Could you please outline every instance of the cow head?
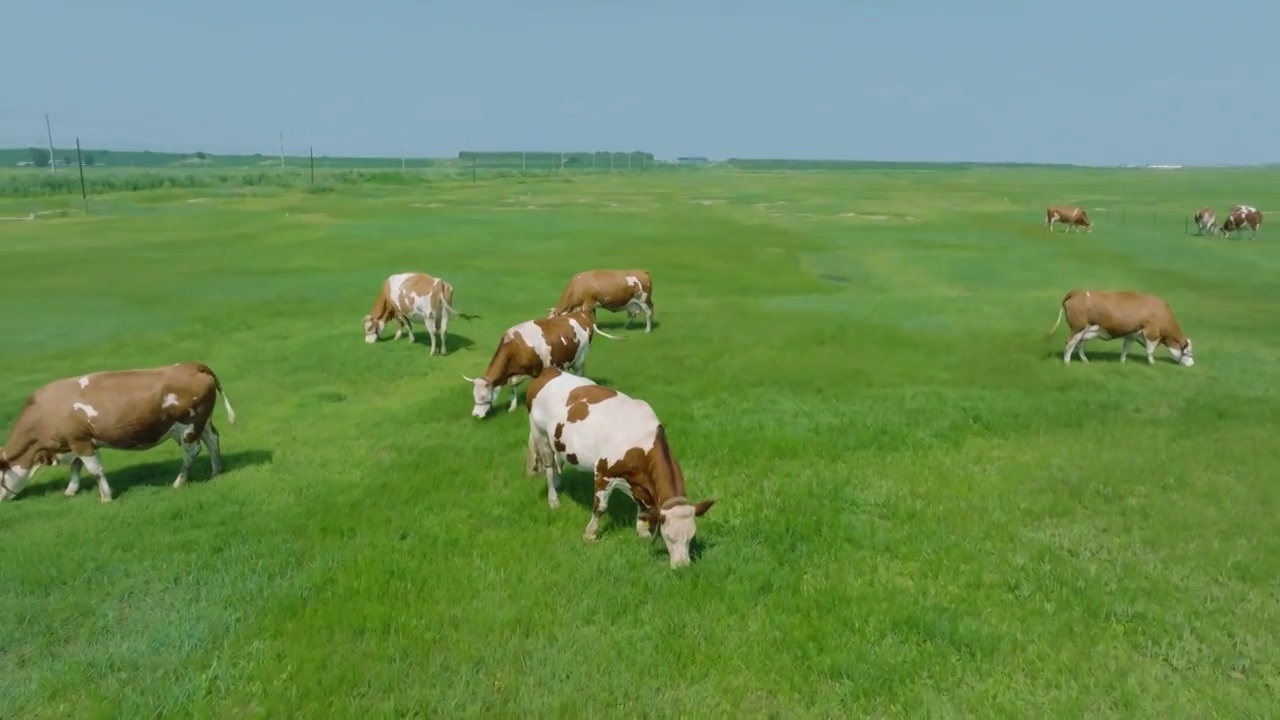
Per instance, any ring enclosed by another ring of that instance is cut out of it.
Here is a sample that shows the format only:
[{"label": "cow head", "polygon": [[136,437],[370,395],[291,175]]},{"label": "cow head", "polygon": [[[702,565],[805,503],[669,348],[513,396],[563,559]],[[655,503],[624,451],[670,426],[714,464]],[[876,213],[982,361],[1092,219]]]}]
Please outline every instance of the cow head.
[{"label": "cow head", "polygon": [[667,547],[671,568],[678,568],[690,564],[690,544],[696,532],[695,518],[704,515],[717,500],[708,499],[695,504],[689,503],[686,499],[677,497],[667,500],[661,508],[652,513],[650,523],[656,525]]},{"label": "cow head", "polygon": [[497,389],[485,378],[471,378],[463,375],[464,380],[473,386],[473,396],[474,406],[471,413],[473,417],[483,419],[491,408]]},{"label": "cow head", "polygon": [[21,467],[12,465],[8,460],[0,457],[0,501],[11,499],[15,498],[22,490],[30,475],[29,471]]},{"label": "cow head", "polygon": [[1192,341],[1188,338],[1184,338],[1180,344],[1168,346],[1169,351],[1174,360],[1184,367],[1192,367],[1194,364]]},{"label": "cow head", "polygon": [[363,319],[364,337],[366,343],[375,343],[385,327],[386,321],[382,320],[375,321],[371,314],[366,314]]}]

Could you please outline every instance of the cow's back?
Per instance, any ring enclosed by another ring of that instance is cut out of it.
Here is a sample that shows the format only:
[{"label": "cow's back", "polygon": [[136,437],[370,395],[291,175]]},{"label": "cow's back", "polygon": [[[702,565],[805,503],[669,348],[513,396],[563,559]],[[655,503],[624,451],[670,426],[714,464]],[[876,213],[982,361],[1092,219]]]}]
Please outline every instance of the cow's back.
[{"label": "cow's back", "polygon": [[591,288],[591,292],[595,296],[597,303],[609,309],[615,309],[624,306],[635,297],[648,294],[651,288],[651,280],[648,273],[642,270],[610,270],[600,271]]},{"label": "cow's back", "polygon": [[[556,451],[563,454],[569,463],[581,468],[592,469],[602,459],[612,466],[634,447],[646,452],[653,445],[660,422],[648,403],[573,374],[551,370],[530,384],[526,399],[530,412],[531,423],[548,435]],[[572,397],[583,393],[582,388],[599,388],[594,398]]]},{"label": "cow's back", "polygon": [[159,442],[175,423],[191,423],[197,415],[208,417],[216,400],[216,381],[211,371],[201,363],[181,363],[157,368],[108,371],[58,380],[45,387],[37,400],[42,406],[49,423],[70,432],[87,433],[106,446],[120,448],[142,447]]},{"label": "cow's back", "polygon": [[588,416],[582,420],[565,422],[561,437],[566,453],[574,453],[579,467],[594,468],[601,459],[611,466],[618,464],[633,448],[645,453],[652,448],[661,422],[648,403],[619,392],[608,399],[588,405]]},{"label": "cow's back", "polygon": [[1114,336],[1131,333],[1157,322],[1170,312],[1164,300],[1158,296],[1134,291],[1074,291],[1067,303],[1067,317],[1071,327],[1077,331],[1087,325],[1096,325]]}]

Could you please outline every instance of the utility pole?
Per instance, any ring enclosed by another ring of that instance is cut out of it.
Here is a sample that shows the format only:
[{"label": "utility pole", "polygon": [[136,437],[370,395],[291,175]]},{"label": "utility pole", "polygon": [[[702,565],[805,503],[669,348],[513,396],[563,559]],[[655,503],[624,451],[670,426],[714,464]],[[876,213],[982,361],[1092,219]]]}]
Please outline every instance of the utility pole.
[{"label": "utility pole", "polygon": [[284,168],[285,166],[284,152],[283,135],[282,131],[279,135],[280,151],[280,157],[281,167]]},{"label": "utility pole", "polygon": [[48,138],[50,157],[50,167],[53,173],[56,174],[56,159],[52,137],[50,120],[47,112],[45,115]]}]

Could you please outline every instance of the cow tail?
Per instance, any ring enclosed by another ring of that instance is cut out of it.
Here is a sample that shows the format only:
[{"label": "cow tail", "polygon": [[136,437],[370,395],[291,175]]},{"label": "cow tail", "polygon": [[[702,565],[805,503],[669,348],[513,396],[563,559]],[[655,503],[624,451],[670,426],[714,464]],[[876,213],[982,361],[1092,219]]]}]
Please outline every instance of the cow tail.
[{"label": "cow tail", "polygon": [[214,371],[209,366],[202,364],[198,364],[198,371],[208,376],[214,381],[217,392],[221,394],[224,406],[228,416],[228,421],[231,425],[236,423],[236,415],[229,398],[222,386],[220,380]]},{"label": "cow tail", "polygon": [[1056,332],[1065,314],[1065,304],[1066,300],[1064,300],[1060,307],[1056,322],[1049,332],[1046,335],[1046,337],[1051,336]]},{"label": "cow tail", "polygon": [[478,315],[463,313],[456,311],[442,293],[440,299],[445,310],[448,314],[468,320],[479,318]]}]

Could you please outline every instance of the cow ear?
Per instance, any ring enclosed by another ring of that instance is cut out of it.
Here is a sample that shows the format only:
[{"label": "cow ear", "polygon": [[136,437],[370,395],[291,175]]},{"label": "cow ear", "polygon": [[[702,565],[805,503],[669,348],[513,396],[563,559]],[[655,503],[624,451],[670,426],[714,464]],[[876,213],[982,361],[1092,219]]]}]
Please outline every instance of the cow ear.
[{"label": "cow ear", "polygon": [[717,499],[711,498],[712,499],[707,499],[700,502],[695,505],[695,517],[699,517],[705,514],[715,503]]}]

